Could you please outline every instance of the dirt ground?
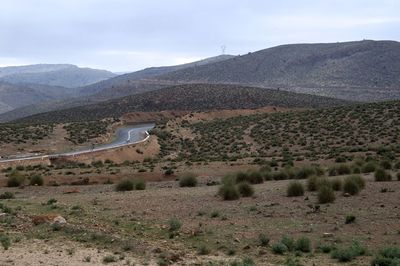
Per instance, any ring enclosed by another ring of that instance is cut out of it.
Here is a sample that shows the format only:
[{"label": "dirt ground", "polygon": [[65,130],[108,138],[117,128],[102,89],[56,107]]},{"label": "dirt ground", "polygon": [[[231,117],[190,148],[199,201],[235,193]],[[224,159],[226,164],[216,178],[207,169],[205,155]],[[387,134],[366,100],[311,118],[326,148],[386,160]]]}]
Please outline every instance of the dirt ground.
[{"label": "dirt ground", "polygon": [[[64,194],[66,187],[27,187],[23,189],[0,188],[0,193],[7,191],[15,191],[16,199],[0,201],[12,208],[17,208],[21,222],[13,229],[0,229],[21,238],[18,243],[13,243],[9,250],[1,250],[0,265],[99,265],[107,254],[114,254],[118,259],[115,265],[157,265],[162,254],[174,260],[173,265],[201,265],[208,261],[226,263],[246,257],[250,257],[259,265],[283,265],[288,256],[274,255],[269,247],[261,247],[258,242],[258,235],[264,232],[270,239],[270,245],[277,242],[284,234],[296,237],[305,236],[311,239],[314,248],[320,243],[327,243],[345,246],[356,240],[366,246],[372,255],[382,246],[400,246],[400,182],[374,182],[369,175],[365,176],[368,181],[366,187],[358,196],[346,197],[337,191],[335,203],[321,205],[318,212],[313,211],[316,201],[316,192],[306,192],[305,196],[290,198],[286,196],[286,187],[289,181],[270,181],[254,186],[256,192],[253,198],[242,198],[236,201],[223,201],[217,194],[218,186],[207,186],[208,178],[202,178],[198,188],[179,188],[177,181],[149,182],[145,191],[115,192],[113,185],[96,185],[75,187],[81,192],[73,194]],[[67,221],[69,225],[82,226],[87,230],[91,230],[115,237],[115,241],[103,246],[93,242],[75,242],[73,236],[51,231],[32,225],[29,218],[36,214],[56,213],[62,215]],[[312,252],[298,257],[302,265],[345,265],[337,262],[325,254]],[[171,240],[168,236],[168,222],[173,216],[183,223],[178,235]],[[127,239],[135,242],[133,250],[121,251],[117,246],[117,239]],[[347,265],[369,265],[372,256],[365,256],[357,259]],[[209,255],[197,255],[197,249],[200,244],[206,245],[210,250]],[[356,222],[352,224],[345,224],[345,217],[350,214],[356,216]],[[46,203],[50,198],[57,199],[56,208],[51,208]],[[231,257],[227,255],[227,249],[234,249],[237,253]],[[73,213],[74,206],[80,206],[79,214]],[[87,256],[91,258],[90,262],[82,262]],[[389,189],[385,194],[381,192],[383,188]],[[35,238],[32,231],[38,231]]]}]

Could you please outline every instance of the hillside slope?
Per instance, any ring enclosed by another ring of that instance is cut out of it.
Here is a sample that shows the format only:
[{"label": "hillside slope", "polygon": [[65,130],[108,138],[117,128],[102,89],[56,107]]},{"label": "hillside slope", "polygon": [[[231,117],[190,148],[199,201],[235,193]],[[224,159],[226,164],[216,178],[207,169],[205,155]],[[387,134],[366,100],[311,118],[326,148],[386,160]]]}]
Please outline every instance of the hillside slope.
[{"label": "hillside slope", "polygon": [[393,41],[361,41],[355,42],[316,44],[295,44],[278,46],[212,64],[180,70],[155,77],[158,81],[170,81],[212,83],[228,83],[254,85],[268,87],[278,87],[286,90],[330,96],[345,99],[367,101],[384,100],[400,98],[400,43]]},{"label": "hillside slope", "polygon": [[260,88],[247,87],[232,85],[192,84],[169,87],[154,91],[124,97],[96,104],[39,114],[17,120],[21,122],[63,122],[85,120],[96,120],[111,117],[119,117],[128,112],[147,111],[181,110],[198,111],[220,109],[244,109],[257,108],[267,106],[288,107],[309,108],[328,107],[346,104],[346,101],[317,96]]},{"label": "hillside slope", "polygon": [[74,65],[32,65],[34,66],[10,67],[0,70],[0,79],[7,82],[16,84],[21,83],[29,83],[53,86],[61,86],[71,88],[84,86],[117,76],[115,74],[108,71],[86,68],[80,68]]},{"label": "hillside slope", "polygon": [[63,87],[48,86],[44,85],[30,84],[12,84],[0,81],[0,113],[9,111],[13,109],[18,108],[29,105],[42,103],[46,101],[62,99],[71,96],[72,92],[67,89]]}]

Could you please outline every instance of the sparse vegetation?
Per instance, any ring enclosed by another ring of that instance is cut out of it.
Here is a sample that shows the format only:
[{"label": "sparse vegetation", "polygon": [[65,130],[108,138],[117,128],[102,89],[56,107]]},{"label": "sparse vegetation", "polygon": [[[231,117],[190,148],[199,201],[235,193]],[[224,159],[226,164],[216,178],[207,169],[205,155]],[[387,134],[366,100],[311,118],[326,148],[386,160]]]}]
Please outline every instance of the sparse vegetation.
[{"label": "sparse vegetation", "polygon": [[288,186],[287,189],[287,196],[290,197],[294,197],[303,196],[304,194],[304,186],[301,182],[295,181],[291,181]]},{"label": "sparse vegetation", "polygon": [[187,173],[187,174],[182,175],[179,180],[179,183],[180,187],[193,187],[197,186],[198,181],[195,175],[191,173]]}]

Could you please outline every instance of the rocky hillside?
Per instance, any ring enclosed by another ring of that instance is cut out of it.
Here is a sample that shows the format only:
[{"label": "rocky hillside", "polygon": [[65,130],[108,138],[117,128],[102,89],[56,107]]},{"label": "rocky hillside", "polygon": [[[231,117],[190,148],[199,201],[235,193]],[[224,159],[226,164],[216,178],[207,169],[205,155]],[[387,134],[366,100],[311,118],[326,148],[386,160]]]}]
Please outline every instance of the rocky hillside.
[{"label": "rocky hillside", "polygon": [[328,107],[347,104],[348,102],[340,100],[323,97],[262,88],[246,87],[234,85],[190,84],[170,87],[154,91],[124,97],[96,104],[39,114],[21,119],[16,121],[31,122],[64,122],[84,120],[97,120],[112,117],[117,118],[128,112],[147,111],[181,110],[196,111],[224,109],[243,109],[258,108],[268,106],[306,108],[313,108]]},{"label": "rocky hillside", "polygon": [[400,43],[393,41],[360,41],[356,42],[318,44],[298,44],[278,46],[223,61],[194,68],[187,68],[155,77],[159,80],[168,81],[214,83],[229,83],[253,85],[285,89],[286,90],[330,96],[338,98],[362,101],[388,100],[400,97]]}]

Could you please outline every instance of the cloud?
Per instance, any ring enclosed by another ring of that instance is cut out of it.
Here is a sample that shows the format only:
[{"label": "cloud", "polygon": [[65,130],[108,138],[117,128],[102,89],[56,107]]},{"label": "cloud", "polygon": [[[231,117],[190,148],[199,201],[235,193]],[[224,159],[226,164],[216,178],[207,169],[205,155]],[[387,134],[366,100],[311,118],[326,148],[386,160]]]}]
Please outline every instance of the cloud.
[{"label": "cloud", "polygon": [[400,0],[329,0],[325,1],[309,0],[283,0],[279,1],[255,0],[250,1],[212,0],[145,0],[5,0],[2,4],[0,13],[0,65],[27,62],[73,63],[85,66],[99,67],[117,71],[135,70],[150,66],[175,64],[189,60],[217,55],[223,43],[227,46],[227,53],[242,54],[280,44],[302,42],[316,42],[356,40],[367,38],[372,39],[389,39],[398,40],[400,23],[397,12],[400,8]]}]

